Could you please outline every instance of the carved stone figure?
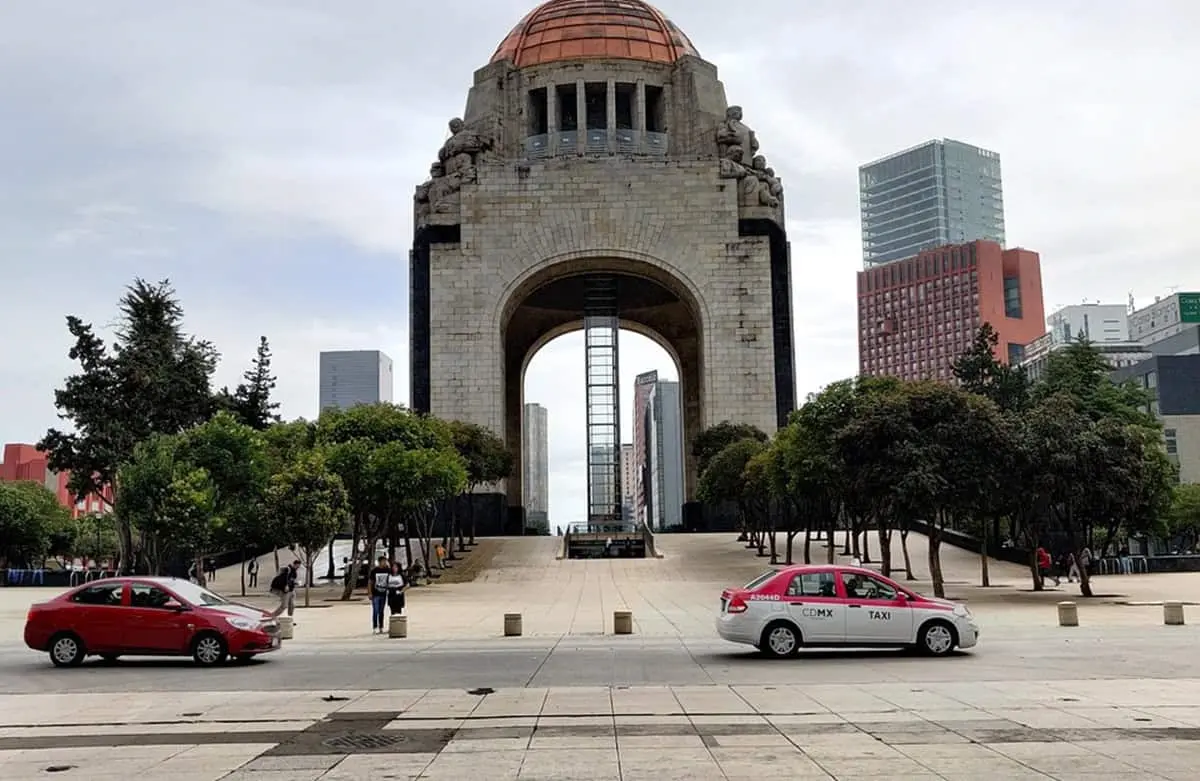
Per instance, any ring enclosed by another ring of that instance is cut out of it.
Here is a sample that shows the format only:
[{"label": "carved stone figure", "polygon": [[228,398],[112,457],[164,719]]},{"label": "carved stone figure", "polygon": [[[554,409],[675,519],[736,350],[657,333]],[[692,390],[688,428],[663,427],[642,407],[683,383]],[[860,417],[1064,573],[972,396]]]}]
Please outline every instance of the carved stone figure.
[{"label": "carved stone figure", "polygon": [[765,172],[767,176],[767,180],[770,185],[770,193],[778,198],[782,198],[783,187],[780,179],[777,177],[774,169],[770,167],[765,167]]},{"label": "carved stone figure", "polygon": [[755,132],[742,122],[743,114],[741,106],[730,106],[726,111],[726,118],[718,127],[717,134],[718,154],[719,158],[728,158],[730,150],[735,146],[741,147],[744,156],[753,157],[758,150],[759,144]]},{"label": "carved stone figure", "polygon": [[741,179],[748,175],[749,171],[743,162],[744,150],[740,145],[732,145],[726,149],[719,161],[719,174],[721,178],[734,179]]},{"label": "carved stone figure", "polygon": [[760,184],[758,195],[760,205],[774,207],[779,206],[779,197],[782,193],[782,186],[778,179],[773,176],[773,172],[767,167],[765,156],[759,155],[754,157],[751,166],[751,172]]},{"label": "carved stone figure", "polygon": [[450,120],[449,129],[452,134],[439,151],[438,159],[443,164],[446,176],[460,175],[461,181],[476,181],[475,166],[478,160],[478,156],[491,149],[492,144],[480,134],[466,127],[463,120],[457,117]]}]

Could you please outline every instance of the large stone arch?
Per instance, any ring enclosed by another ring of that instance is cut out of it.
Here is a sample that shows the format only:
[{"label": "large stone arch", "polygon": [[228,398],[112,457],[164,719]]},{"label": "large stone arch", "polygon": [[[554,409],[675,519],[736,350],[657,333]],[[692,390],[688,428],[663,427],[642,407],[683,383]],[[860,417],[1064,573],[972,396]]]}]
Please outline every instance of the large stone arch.
[{"label": "large stone arch", "polygon": [[[618,256],[578,252],[534,264],[500,297],[496,310],[503,358],[505,439],[517,458],[518,467],[506,485],[510,507],[522,504],[524,377],[530,358],[553,339],[584,327],[578,300],[586,276],[598,273],[618,279],[622,328],[648,336],[665,349],[675,362],[679,374],[683,427],[684,498],[694,501],[698,475],[688,445],[705,424],[704,302],[694,294],[685,275],[650,257],[635,258],[631,252]],[[620,415],[627,416],[632,413],[632,399],[622,395]],[[630,388],[632,377],[623,379],[623,395]]]}]

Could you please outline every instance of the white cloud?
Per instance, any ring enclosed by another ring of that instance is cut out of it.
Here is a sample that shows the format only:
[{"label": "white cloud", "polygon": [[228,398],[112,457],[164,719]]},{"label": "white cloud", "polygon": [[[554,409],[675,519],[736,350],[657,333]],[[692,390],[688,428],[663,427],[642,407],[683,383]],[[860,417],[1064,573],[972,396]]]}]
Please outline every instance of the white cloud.
[{"label": "white cloud", "polygon": [[[316,407],[316,354],[323,348],[380,348],[396,359],[397,397],[406,390],[406,283],[412,188],[425,174],[450,117],[461,113],[472,74],[527,9],[530,0],[446,0],[437,4],[368,0],[337,4],[306,0],[214,0],[201,4],[122,0],[91,4],[46,0],[13,5],[0,29],[0,102],[6,109],[0,140],[0,309],[10,327],[0,348],[0,441],[35,440],[54,419],[52,391],[70,369],[62,317],[67,311],[105,323],[122,288],[135,275],[173,278],[183,296],[191,327],[226,351],[220,381],[234,382],[264,333],[275,348],[285,413],[312,415]],[[714,0],[660,0],[659,4],[720,69],[730,102],[741,104],[785,184],[794,267],[797,377],[800,396],[856,370],[854,276],[860,262],[856,165],[931,138],[949,136],[990,148],[1002,154],[1009,242],[1041,251],[1047,305],[1088,298],[1122,302],[1131,289],[1143,301],[1173,285],[1198,289],[1196,215],[1200,210],[1200,100],[1199,7],[1189,0],[1134,4],[1119,0],[997,0],[851,4],[838,0],[749,0],[733,12]],[[582,384],[564,394],[559,378],[583,369],[577,334],[551,343],[530,365],[526,396],[551,400],[553,512],[582,512]],[[646,341],[622,348],[625,385],[644,367],[671,371],[667,355]]]}]

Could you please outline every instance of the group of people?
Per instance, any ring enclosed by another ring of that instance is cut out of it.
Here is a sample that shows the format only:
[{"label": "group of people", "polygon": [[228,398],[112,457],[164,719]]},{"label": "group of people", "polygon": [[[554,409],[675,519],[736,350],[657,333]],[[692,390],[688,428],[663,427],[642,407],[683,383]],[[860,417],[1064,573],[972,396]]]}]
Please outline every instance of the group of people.
[{"label": "group of people", "polygon": [[389,561],[386,556],[380,556],[375,567],[370,572],[368,578],[368,587],[372,611],[372,621],[373,633],[384,633],[384,623],[385,607],[389,609],[391,615],[403,615],[405,607],[405,594],[409,585],[402,564],[397,561]]}]

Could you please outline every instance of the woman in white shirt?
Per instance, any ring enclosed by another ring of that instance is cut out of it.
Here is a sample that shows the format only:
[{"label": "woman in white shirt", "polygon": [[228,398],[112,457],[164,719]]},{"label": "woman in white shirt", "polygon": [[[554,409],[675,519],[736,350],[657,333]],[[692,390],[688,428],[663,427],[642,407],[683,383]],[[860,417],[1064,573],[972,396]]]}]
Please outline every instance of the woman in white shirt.
[{"label": "woman in white shirt", "polygon": [[399,563],[394,561],[391,565],[391,571],[387,580],[387,599],[391,615],[403,614],[405,606],[405,592],[407,588],[407,584],[403,574],[402,568]]}]

